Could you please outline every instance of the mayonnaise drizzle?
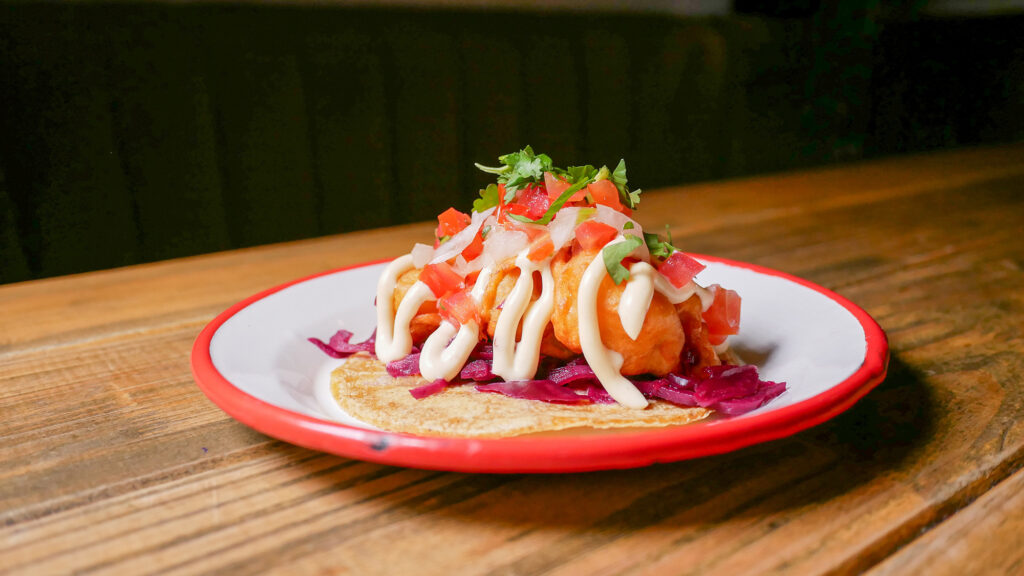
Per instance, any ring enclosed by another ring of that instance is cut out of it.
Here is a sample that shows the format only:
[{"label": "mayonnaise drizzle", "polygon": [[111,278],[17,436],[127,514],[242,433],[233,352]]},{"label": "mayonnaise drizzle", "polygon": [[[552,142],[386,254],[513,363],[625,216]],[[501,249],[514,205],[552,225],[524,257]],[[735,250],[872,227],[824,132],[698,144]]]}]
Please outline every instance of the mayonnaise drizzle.
[{"label": "mayonnaise drizzle", "polygon": [[375,345],[375,353],[382,362],[389,362],[403,358],[412,351],[412,339],[409,326],[412,319],[424,301],[433,296],[427,287],[418,282],[411,287],[401,302],[397,316],[394,309],[393,297],[398,277],[414,267],[412,254],[395,259],[387,266],[378,281],[376,298],[377,316],[377,331]]},{"label": "mayonnaise drizzle", "polygon": [[[446,320],[426,340],[421,351],[419,367],[422,376],[428,380],[442,379],[449,381],[455,378],[459,373],[479,341],[480,326],[475,320],[457,327]],[[470,295],[479,306],[491,275],[493,267],[482,270]]]},{"label": "mayonnaise drizzle", "polygon": [[640,391],[620,373],[624,358],[620,354],[605,347],[601,340],[597,314],[597,300],[599,287],[607,273],[602,251],[625,240],[621,236],[604,247],[588,266],[583,275],[578,292],[577,301],[580,342],[585,359],[607,392],[619,403],[627,407],[641,409],[649,404]]},{"label": "mayonnaise drizzle", "polygon": [[713,301],[713,293],[691,281],[678,289],[663,275],[647,262],[639,261],[630,266],[630,278],[624,289],[619,303],[618,314],[623,327],[629,337],[634,340],[639,336],[655,291],[664,294],[671,304],[677,304],[685,301],[695,294],[700,298],[703,310],[707,310]]},{"label": "mayonnaise drizzle", "polygon": [[[554,310],[553,279],[550,267],[550,259],[545,260],[539,265],[528,259],[524,250],[515,260],[520,272],[518,279],[502,305],[495,330],[493,342],[493,365],[492,372],[507,381],[532,379],[536,373],[539,361],[541,338]],[[533,272],[540,270],[542,278],[541,296],[531,303],[534,287]],[[516,335],[521,323],[522,327],[520,341],[516,343]]]}]

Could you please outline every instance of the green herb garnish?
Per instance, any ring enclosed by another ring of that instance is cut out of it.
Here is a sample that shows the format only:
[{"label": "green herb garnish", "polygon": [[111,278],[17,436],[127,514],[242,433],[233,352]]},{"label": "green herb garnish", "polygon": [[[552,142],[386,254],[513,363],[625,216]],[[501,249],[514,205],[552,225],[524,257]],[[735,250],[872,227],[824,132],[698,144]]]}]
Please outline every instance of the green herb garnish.
[{"label": "green herb garnish", "polygon": [[606,246],[602,251],[603,258],[608,274],[616,284],[629,279],[630,275],[629,271],[622,265],[622,261],[644,242],[639,237],[631,235],[626,235],[624,241]]},{"label": "green herb garnish", "polygon": [[673,253],[679,250],[672,243],[671,233],[666,225],[666,232],[668,237],[668,241],[664,241],[655,233],[644,233],[644,239],[652,257],[662,260],[668,258]]},{"label": "green herb garnish", "polygon": [[489,184],[486,188],[480,191],[480,197],[473,202],[473,211],[479,213],[483,212],[492,207],[498,206],[499,202],[499,192],[497,184]]},{"label": "green herb garnish", "polygon": [[515,193],[529,184],[543,182],[544,172],[553,171],[552,159],[544,154],[535,155],[530,145],[519,151],[498,157],[503,166],[495,167],[487,167],[477,163],[476,167],[485,172],[497,175],[499,183],[505,184],[505,196],[504,200],[507,204],[515,199]]}]

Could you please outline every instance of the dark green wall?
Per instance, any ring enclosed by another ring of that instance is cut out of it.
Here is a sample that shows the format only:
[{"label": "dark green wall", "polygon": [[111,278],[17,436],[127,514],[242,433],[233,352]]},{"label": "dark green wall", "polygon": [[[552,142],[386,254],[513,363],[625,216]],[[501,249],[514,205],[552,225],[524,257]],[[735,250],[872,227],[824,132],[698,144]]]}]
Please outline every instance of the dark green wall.
[{"label": "dark green wall", "polygon": [[[881,21],[867,11],[814,10],[784,18],[751,15],[696,20],[656,15],[456,13],[268,5],[4,3],[0,13],[0,283],[431,218],[450,205],[466,206],[486,177],[471,166],[529,143],[561,164],[629,162],[631,181],[646,188],[816,165],[871,156],[1021,137],[1021,18],[975,21]],[[964,56],[964,46],[987,52],[981,60]]]}]

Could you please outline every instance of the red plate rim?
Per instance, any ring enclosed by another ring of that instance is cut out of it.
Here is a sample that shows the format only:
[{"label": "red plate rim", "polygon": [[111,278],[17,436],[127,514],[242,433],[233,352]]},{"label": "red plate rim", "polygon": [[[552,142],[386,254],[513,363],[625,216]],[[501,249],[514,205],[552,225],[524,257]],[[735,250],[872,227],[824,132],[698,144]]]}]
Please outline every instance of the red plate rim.
[{"label": "red plate rim", "polygon": [[784,279],[815,291],[844,307],[858,322],[865,333],[866,351],[860,367],[845,380],[806,400],[771,411],[739,419],[728,419],[669,428],[596,435],[533,436],[493,439],[441,438],[366,429],[309,416],[267,403],[237,388],[215,368],[210,352],[211,340],[220,326],[249,305],[289,287],[319,277],[386,262],[389,258],[330,270],[281,284],[238,302],[214,318],[197,337],[191,353],[192,372],[199,387],[211,401],[239,422],[267,435],[299,446],[347,457],[390,465],[464,472],[513,473],[575,472],[636,467],[720,454],[767,441],[786,437],[828,420],[845,411],[885,379],[888,361],[888,343],[884,331],[867,312],[837,293],[793,275],[757,265],[693,253],[697,258]]}]

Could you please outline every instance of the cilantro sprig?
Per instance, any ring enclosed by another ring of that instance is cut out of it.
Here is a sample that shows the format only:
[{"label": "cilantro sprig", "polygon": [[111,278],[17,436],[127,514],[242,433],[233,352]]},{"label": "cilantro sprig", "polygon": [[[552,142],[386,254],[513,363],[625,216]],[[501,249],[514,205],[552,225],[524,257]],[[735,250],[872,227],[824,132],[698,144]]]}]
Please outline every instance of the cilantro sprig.
[{"label": "cilantro sprig", "polygon": [[[614,171],[605,166],[596,169],[593,165],[571,166],[563,169],[553,165],[551,158],[545,154],[536,154],[529,145],[519,151],[503,155],[498,158],[501,166],[491,167],[475,164],[478,169],[497,176],[497,183],[505,185],[505,194],[501,201],[507,203],[513,202],[518,192],[529,185],[543,183],[545,171],[565,179],[571,186],[559,196],[541,218],[533,220],[521,215],[509,215],[518,221],[539,224],[547,224],[572,195],[594,182],[606,179],[610,180],[617,188],[622,204],[633,210],[639,205],[641,190],[630,191],[627,182],[626,166],[624,160],[620,160]],[[492,185],[480,191],[480,198],[474,202],[474,210],[479,212],[499,204],[497,187]]]},{"label": "cilantro sprig", "polygon": [[680,250],[673,245],[671,234],[666,224],[666,229],[667,241],[662,240],[657,233],[650,233],[644,232],[644,239],[652,258],[663,260],[668,258],[673,253]]},{"label": "cilantro sprig", "polygon": [[504,202],[508,203],[514,200],[516,192],[532,183],[543,182],[544,173],[554,169],[551,158],[544,154],[535,154],[530,146],[526,146],[523,150],[499,156],[500,167],[489,167],[476,163],[477,168],[485,172],[497,175],[498,182],[505,185],[505,195]]},{"label": "cilantro sprig", "polygon": [[602,250],[602,254],[605,266],[608,273],[616,285],[620,284],[623,280],[628,280],[630,276],[629,270],[623,266],[622,261],[644,242],[638,236],[626,235],[624,241],[609,245]]}]

